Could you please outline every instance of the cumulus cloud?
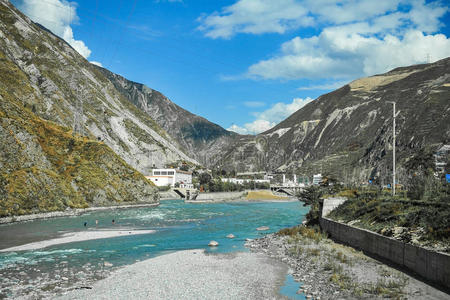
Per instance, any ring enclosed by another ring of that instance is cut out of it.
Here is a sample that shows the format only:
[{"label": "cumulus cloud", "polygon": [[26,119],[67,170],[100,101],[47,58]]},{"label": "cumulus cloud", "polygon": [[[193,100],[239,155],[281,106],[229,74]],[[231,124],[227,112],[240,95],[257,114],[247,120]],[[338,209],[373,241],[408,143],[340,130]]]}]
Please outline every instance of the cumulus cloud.
[{"label": "cumulus cloud", "polygon": [[[439,20],[449,9],[438,2],[427,3],[418,0],[405,2],[406,8],[401,11],[391,11],[400,3],[393,1],[390,5],[380,1],[384,9],[374,10],[375,14],[370,18],[369,9],[347,8],[351,11],[355,9],[367,12],[369,19],[354,20],[346,17],[344,12],[339,16],[333,17],[341,8],[333,7],[322,11],[319,18],[327,18],[336,23],[347,22],[351,20],[356,22],[324,27],[318,35],[306,38],[298,36],[281,45],[280,53],[269,59],[263,60],[249,67],[247,74],[250,78],[275,79],[294,79],[307,78],[311,79],[332,78],[351,78],[385,72],[395,67],[426,62],[429,55],[434,61],[450,56],[450,39],[442,34],[434,34],[442,25]],[[386,14],[378,16],[384,10]]]},{"label": "cumulus cloud", "polygon": [[252,122],[244,124],[242,127],[235,124],[228,128],[227,130],[246,135],[249,134],[257,134],[265,131],[268,130],[276,125],[276,123],[267,121],[268,120],[256,120]]},{"label": "cumulus cloud", "polygon": [[96,65],[100,67],[104,67],[103,66],[100,62],[94,61],[90,61],[90,63]]},{"label": "cumulus cloud", "polygon": [[325,0],[308,0],[304,1],[292,0],[239,0],[235,4],[225,7],[219,12],[215,12],[209,15],[202,16],[197,20],[202,24],[197,28],[205,32],[205,35],[211,38],[229,38],[236,34],[241,33],[259,34],[266,33],[283,33],[291,29],[314,26],[321,23],[341,24],[349,22],[364,20],[371,17],[384,15],[386,13],[395,10],[401,1],[399,0],[345,0],[340,2]]},{"label": "cumulus cloud", "polygon": [[298,110],[313,100],[309,97],[304,99],[300,98],[295,98],[291,103],[287,103],[280,102],[275,104],[268,109],[264,111],[260,112],[256,112],[250,113],[256,118],[253,122],[247,123],[241,126],[233,124],[230,128],[226,129],[232,131],[242,134],[257,134],[268,130],[273,127],[280,122],[285,119]]},{"label": "cumulus cloud", "polygon": [[347,79],[384,72],[399,66],[426,62],[427,57],[437,60],[450,56],[450,39],[438,32],[444,25],[440,20],[450,9],[441,1],[409,0],[345,0],[341,1],[321,0],[284,0],[280,1],[262,0],[240,0],[232,5],[225,7],[220,11],[198,18],[201,23],[199,27],[209,38],[230,38],[237,34],[285,33],[287,30],[312,27],[319,31],[317,35],[305,37],[300,35],[282,44],[279,51],[270,58],[262,60],[250,66],[244,76],[254,79],[320,79],[324,78]]},{"label": "cumulus cloud", "polygon": [[431,56],[434,61],[450,56],[450,39],[443,34],[425,35],[421,31],[411,30],[399,37],[390,34],[381,38],[355,33],[349,33],[330,28],[325,30],[318,36],[303,39],[298,36],[282,45],[282,54],[267,60],[261,61],[249,67],[248,76],[253,78],[274,79],[294,79],[307,78],[311,79],[332,78],[351,78],[385,72],[395,67],[426,62],[427,57]]},{"label": "cumulus cloud", "polygon": [[313,19],[307,15],[308,12],[301,4],[294,0],[239,0],[235,4],[223,8],[221,12],[215,12],[210,15],[204,15],[197,20],[202,24],[197,29],[204,31],[206,36],[213,38],[229,38],[238,33],[249,33],[253,34],[272,33],[283,33],[290,29],[296,28],[300,26],[307,26],[312,25]]},{"label": "cumulus cloud", "polygon": [[84,57],[87,58],[91,54],[91,50],[87,47],[83,41],[75,39],[72,31],[71,24],[76,24],[78,21],[78,17],[76,13],[76,3],[63,0],[23,0],[18,4],[19,9],[31,19],[35,22],[41,24],[66,41],[78,52]]}]

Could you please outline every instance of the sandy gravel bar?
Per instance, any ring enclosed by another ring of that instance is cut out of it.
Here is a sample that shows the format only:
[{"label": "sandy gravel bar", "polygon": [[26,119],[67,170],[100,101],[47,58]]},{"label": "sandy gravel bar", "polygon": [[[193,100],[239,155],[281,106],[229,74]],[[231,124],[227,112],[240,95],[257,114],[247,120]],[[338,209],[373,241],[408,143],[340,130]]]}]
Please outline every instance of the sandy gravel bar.
[{"label": "sandy gravel bar", "polygon": [[254,253],[207,254],[202,250],[186,250],[160,256],[128,266],[113,272],[109,277],[93,284],[92,289],[72,290],[56,299],[286,299],[278,293],[280,287],[284,282],[287,271],[287,266],[263,255]]},{"label": "sandy gravel bar", "polygon": [[0,224],[4,224],[20,222],[26,222],[35,220],[40,219],[47,219],[63,217],[76,216],[95,211],[99,211],[117,209],[132,208],[147,207],[151,207],[158,206],[159,202],[155,203],[138,203],[126,205],[116,205],[100,207],[93,207],[82,209],[68,209],[64,211],[59,211],[33,214],[16,216],[6,217],[0,218]]},{"label": "sandy gravel bar", "polygon": [[68,233],[64,234],[60,237],[48,240],[30,243],[18,246],[8,248],[0,250],[0,252],[19,251],[30,250],[34,250],[43,248],[55,245],[89,240],[110,238],[122,236],[134,235],[145,234],[150,234],[155,232],[155,230],[99,230],[95,231],[84,231]]}]

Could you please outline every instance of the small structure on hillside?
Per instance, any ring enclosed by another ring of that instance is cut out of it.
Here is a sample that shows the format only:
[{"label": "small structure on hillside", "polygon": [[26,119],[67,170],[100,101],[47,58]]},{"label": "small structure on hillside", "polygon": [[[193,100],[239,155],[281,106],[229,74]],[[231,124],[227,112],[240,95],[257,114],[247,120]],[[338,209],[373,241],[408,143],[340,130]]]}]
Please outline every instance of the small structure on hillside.
[{"label": "small structure on hillside", "polygon": [[448,162],[449,162],[450,152],[450,145],[444,145],[438,149],[434,154],[436,171],[440,173],[444,173]]},{"label": "small structure on hillside", "polygon": [[152,175],[145,177],[150,180],[157,186],[165,186],[169,185],[172,187],[178,186],[181,188],[193,188],[192,179],[192,173],[190,172],[174,169],[152,169]]},{"label": "small structure on hillside", "polygon": [[248,179],[230,178],[221,178],[221,181],[224,182],[228,182],[236,184],[241,184],[253,182],[258,183],[265,183],[270,184],[270,180],[266,179]]},{"label": "small structure on hillside", "polygon": [[317,174],[313,175],[313,185],[320,185],[318,184],[322,183],[322,175],[320,174]]}]

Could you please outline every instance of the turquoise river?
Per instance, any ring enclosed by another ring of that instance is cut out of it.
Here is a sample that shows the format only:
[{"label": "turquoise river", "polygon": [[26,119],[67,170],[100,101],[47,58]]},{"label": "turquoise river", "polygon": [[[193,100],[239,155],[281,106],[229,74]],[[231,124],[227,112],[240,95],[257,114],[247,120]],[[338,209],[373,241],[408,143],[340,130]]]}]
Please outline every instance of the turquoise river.
[{"label": "turquoise river", "polygon": [[[249,251],[244,247],[245,239],[253,239],[272,232],[301,223],[309,209],[297,201],[291,202],[254,202],[193,204],[185,203],[181,200],[164,200],[158,207],[132,208],[127,209],[94,211],[80,216],[33,221],[22,223],[0,225],[0,250],[22,244],[55,238],[67,232],[98,230],[129,230],[151,229],[157,232],[150,234],[135,235],[62,244],[36,250],[11,252],[0,252],[0,298],[14,298],[18,296],[49,296],[67,289],[88,286],[94,281],[105,277],[116,268],[173,251],[189,249],[204,249],[216,252]],[[295,293],[298,285],[288,277],[281,293],[297,299]],[[207,246],[210,240],[219,241],[219,246],[211,249]],[[261,226],[269,226],[269,230],[262,232],[255,229]],[[237,237],[233,239],[225,238],[230,232]]]}]

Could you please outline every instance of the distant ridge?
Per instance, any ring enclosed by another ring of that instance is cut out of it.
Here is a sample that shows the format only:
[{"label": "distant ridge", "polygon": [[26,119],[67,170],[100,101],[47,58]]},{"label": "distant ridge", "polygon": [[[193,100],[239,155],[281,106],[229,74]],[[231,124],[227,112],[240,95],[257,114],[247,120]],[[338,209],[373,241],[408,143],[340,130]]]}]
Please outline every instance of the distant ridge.
[{"label": "distant ridge", "polygon": [[384,74],[358,79],[334,91],[321,96],[305,106],[271,129],[255,137],[243,137],[225,150],[218,165],[226,170],[276,170],[308,174],[324,172],[349,181],[364,181],[368,178],[390,172],[392,155],[391,147],[392,141],[392,104],[388,103],[395,100],[399,114],[397,120],[397,152],[400,174],[402,164],[414,152],[423,147],[433,149],[445,143],[450,144],[450,57],[430,64],[423,64],[397,68]]},{"label": "distant ridge", "polygon": [[239,135],[226,130],[220,126],[211,122],[184,109],[174,103],[161,93],[142,84],[131,81],[106,69],[101,67],[97,67],[114,85],[121,94],[138,108],[146,113],[153,119],[180,144],[189,156],[207,165],[211,165],[214,161],[214,157],[221,148],[225,147]]}]

